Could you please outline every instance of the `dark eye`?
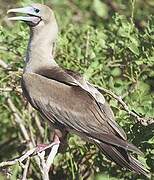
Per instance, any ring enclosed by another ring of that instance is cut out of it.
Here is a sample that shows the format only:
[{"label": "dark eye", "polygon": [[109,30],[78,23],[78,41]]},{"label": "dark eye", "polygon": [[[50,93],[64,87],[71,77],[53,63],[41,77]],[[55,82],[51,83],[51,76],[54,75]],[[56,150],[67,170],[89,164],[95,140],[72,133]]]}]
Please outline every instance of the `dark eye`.
[{"label": "dark eye", "polygon": [[35,12],[38,13],[41,11],[39,9],[35,9]]}]

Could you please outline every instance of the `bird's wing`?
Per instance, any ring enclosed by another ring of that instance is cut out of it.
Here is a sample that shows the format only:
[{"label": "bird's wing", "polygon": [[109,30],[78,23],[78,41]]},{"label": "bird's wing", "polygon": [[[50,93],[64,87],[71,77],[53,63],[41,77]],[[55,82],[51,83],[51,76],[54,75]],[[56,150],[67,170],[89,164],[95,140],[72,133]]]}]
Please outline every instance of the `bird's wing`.
[{"label": "bird's wing", "polygon": [[67,83],[62,82],[62,80],[59,81],[55,80],[55,76],[53,79],[40,75],[33,73],[24,73],[22,81],[22,85],[25,95],[31,104],[49,120],[56,125],[64,127],[77,133],[89,138],[89,140],[100,141],[114,145],[129,150],[139,152],[139,150],[134,146],[121,138],[121,137],[117,136],[117,131],[108,123],[108,119],[106,115],[100,108],[97,101],[93,97],[92,95],[81,87],[75,84],[71,85]]},{"label": "bird's wing", "polygon": [[92,85],[87,81],[85,80],[83,76],[82,76],[78,73],[70,70],[59,68],[61,67],[52,67],[52,70],[49,66],[49,68],[43,68],[37,71],[37,73],[48,78],[53,79],[59,82],[61,82],[67,84],[71,86],[78,86],[80,87],[87,92],[94,98],[102,112],[104,116],[108,119],[108,123],[121,138],[125,140],[127,139],[126,135],[122,128],[115,122],[115,118],[111,108],[105,100],[104,96]]},{"label": "bird's wing", "polygon": [[88,91],[92,92],[93,96],[98,103],[99,106],[101,110],[108,119],[108,122],[113,129],[117,132],[119,136],[125,140],[127,139],[127,137],[123,129],[115,122],[115,118],[112,110],[102,94],[102,93],[99,92],[98,89],[97,89],[91,84],[82,77],[84,76],[81,76],[81,75],[70,70],[65,71],[70,75],[74,77],[78,82],[79,79],[81,83],[82,82],[84,81],[84,85],[85,83],[87,87],[88,85],[87,91],[90,92]]}]

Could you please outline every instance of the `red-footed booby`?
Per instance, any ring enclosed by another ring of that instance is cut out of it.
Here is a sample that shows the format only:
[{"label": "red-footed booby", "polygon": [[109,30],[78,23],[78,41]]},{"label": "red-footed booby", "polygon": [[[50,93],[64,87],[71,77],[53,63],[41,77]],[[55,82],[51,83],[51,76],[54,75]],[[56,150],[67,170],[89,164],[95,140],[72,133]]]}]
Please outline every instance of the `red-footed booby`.
[{"label": "red-footed booby", "polygon": [[[51,122],[54,127],[62,131],[72,132],[97,145],[104,154],[119,165],[140,174],[148,175],[148,172],[141,163],[130,154],[131,152],[140,153],[140,150],[132,144],[127,141],[126,135],[122,128],[115,122],[115,118],[111,109],[101,93],[80,75],[69,70],[64,69],[58,66],[52,55],[53,44],[55,43],[58,32],[58,26],[53,11],[47,6],[39,4],[33,4],[27,7],[14,9],[10,9],[8,13],[12,12],[26,14],[26,16],[19,16],[8,18],[11,20],[20,20],[26,22],[30,28],[30,37],[28,45],[26,59],[23,76],[21,81],[23,93],[32,106],[46,119]],[[57,136],[61,136],[61,134],[57,132]]]}]

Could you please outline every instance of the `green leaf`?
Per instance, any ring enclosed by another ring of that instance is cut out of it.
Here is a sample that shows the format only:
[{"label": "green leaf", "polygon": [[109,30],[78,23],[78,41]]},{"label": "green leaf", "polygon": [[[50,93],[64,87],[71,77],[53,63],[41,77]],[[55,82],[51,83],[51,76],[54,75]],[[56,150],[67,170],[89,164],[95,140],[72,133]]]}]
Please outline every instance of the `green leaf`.
[{"label": "green leaf", "polygon": [[138,47],[139,47],[139,42],[137,38],[133,36],[130,36],[129,38],[134,45]]},{"label": "green leaf", "polygon": [[121,69],[118,67],[114,68],[111,72],[111,75],[115,77],[117,77],[121,75]]},{"label": "green leaf", "polygon": [[97,15],[101,17],[106,18],[108,15],[108,9],[107,5],[99,0],[94,0],[93,3],[93,8]]},{"label": "green leaf", "polygon": [[138,56],[139,54],[139,50],[138,45],[137,47],[135,43],[129,43],[128,47],[130,51],[134,53],[134,54]]},{"label": "green leaf", "polygon": [[150,88],[149,84],[145,83],[141,81],[138,83],[138,88],[142,93],[147,94],[149,93]]}]

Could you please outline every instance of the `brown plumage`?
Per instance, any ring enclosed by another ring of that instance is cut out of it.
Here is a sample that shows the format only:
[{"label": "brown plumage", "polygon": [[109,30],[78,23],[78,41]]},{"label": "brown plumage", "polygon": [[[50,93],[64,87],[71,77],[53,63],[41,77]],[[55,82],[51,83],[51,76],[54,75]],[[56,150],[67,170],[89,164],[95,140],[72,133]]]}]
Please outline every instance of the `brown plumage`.
[{"label": "brown plumage", "polygon": [[9,20],[24,20],[30,27],[30,38],[27,51],[26,62],[22,79],[22,87],[24,95],[34,108],[40,112],[42,116],[52,123],[56,128],[65,129],[69,132],[72,132],[77,134],[83,138],[97,145],[104,154],[119,165],[134,171],[139,174],[147,175],[148,171],[136,159],[130,155],[129,150],[140,154],[140,150],[132,144],[128,143],[126,135],[122,129],[116,122],[112,111],[108,104],[101,93],[81,76],[79,74],[72,71],[63,69],[55,62],[51,52],[54,42],[55,42],[58,30],[56,21],[52,10],[47,6],[38,4],[34,4],[29,7],[9,10],[8,12],[17,12],[29,14],[29,16],[23,17],[14,17]]}]

